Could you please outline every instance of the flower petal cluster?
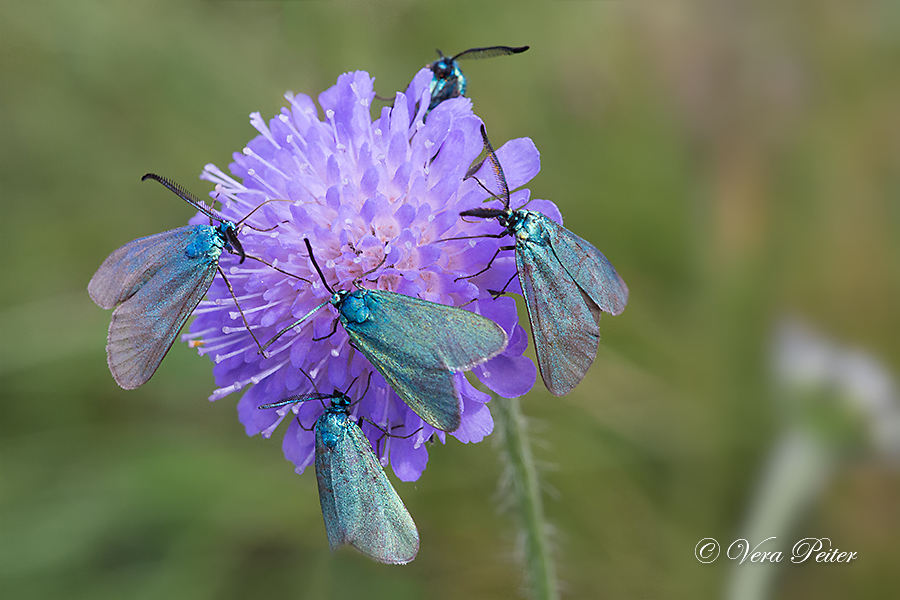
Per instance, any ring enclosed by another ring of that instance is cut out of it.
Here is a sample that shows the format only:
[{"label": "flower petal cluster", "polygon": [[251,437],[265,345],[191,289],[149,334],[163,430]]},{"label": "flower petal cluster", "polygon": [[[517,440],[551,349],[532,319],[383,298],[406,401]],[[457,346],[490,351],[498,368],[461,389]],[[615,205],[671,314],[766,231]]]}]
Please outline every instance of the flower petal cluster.
[{"label": "flower petal cluster", "polygon": [[[255,337],[263,343],[331,297],[311,265],[303,239],[308,238],[329,285],[336,290],[360,287],[396,292],[480,313],[503,326],[510,340],[505,352],[472,371],[485,386],[503,397],[518,397],[530,390],[537,378],[534,363],[522,354],[528,343],[511,297],[492,298],[488,289],[499,289],[516,270],[511,258],[498,259],[492,269],[477,278],[459,279],[482,270],[497,249],[497,238],[447,239],[499,232],[496,224],[463,221],[458,212],[480,205],[490,196],[465,172],[482,151],[481,122],[467,97],[445,101],[425,117],[431,73],[425,69],[372,121],[373,80],[365,71],[346,73],[318,97],[319,108],[307,95],[286,93],[288,105],[268,123],[256,112],[249,117],[258,134],[229,165],[232,176],[209,164],[200,177],[217,184],[212,196],[222,204],[222,214],[236,222],[253,212],[242,224],[240,239],[248,256],[261,258],[277,268],[249,259],[240,265],[236,256],[223,255],[220,262]],[[258,407],[295,394],[339,389],[358,401],[351,409],[381,457],[402,481],[417,480],[427,464],[427,440],[445,441],[446,433],[428,426],[398,397],[361,353],[353,349],[330,304],[278,339],[262,357],[222,279],[217,277],[185,338],[213,361],[217,387],[211,401],[245,389],[238,405],[239,417],[249,435],[271,436],[282,420],[289,420],[283,446],[286,457],[301,471],[315,460],[314,424],[324,407],[312,400],[272,410]],[[449,434],[463,442],[477,442],[494,429],[485,394],[457,373],[457,385],[462,397],[462,426]],[[530,139],[522,138],[506,143],[497,153],[513,190],[530,180],[540,169],[539,153]],[[527,189],[513,195],[515,205],[527,200]]]}]

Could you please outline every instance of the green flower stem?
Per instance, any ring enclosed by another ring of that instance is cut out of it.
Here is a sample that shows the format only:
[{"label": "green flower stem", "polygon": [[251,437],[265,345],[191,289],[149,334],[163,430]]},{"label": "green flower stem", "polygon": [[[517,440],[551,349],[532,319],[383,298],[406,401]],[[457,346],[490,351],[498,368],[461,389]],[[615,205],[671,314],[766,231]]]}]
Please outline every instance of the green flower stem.
[{"label": "green flower stem", "polygon": [[546,533],[546,527],[537,474],[525,425],[518,399],[495,398],[491,405],[497,409],[495,417],[500,430],[508,459],[514,493],[525,533],[525,560],[536,600],[555,600],[559,598],[555,566],[549,551]]}]

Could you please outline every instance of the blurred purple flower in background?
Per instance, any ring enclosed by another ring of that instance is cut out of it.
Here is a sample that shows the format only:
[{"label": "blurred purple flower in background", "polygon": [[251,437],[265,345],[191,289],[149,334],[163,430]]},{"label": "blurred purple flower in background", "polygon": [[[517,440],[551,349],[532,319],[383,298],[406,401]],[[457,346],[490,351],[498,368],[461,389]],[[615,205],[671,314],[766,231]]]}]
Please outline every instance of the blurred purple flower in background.
[{"label": "blurred purple flower in background", "polygon": [[[360,285],[372,289],[388,290],[448,305],[462,306],[494,320],[506,330],[510,341],[504,353],[472,370],[485,386],[504,397],[519,397],[532,388],[537,374],[533,362],[521,355],[528,344],[511,297],[492,299],[487,289],[498,289],[516,271],[512,258],[495,261],[495,268],[475,279],[459,279],[481,269],[497,248],[497,239],[438,241],[447,238],[497,232],[488,225],[462,221],[458,212],[480,205],[489,196],[473,179],[463,180],[468,167],[481,153],[480,119],[473,114],[470,99],[458,98],[442,103],[423,120],[429,101],[430,70],[422,69],[404,92],[372,122],[373,79],[365,72],[346,73],[318,98],[324,121],[310,96],[286,94],[289,105],[267,124],[257,112],[251,115],[251,124],[260,132],[228,168],[242,183],[208,164],[201,177],[217,184],[212,196],[221,202],[223,215],[239,218],[268,199],[285,199],[265,205],[254,216],[254,226],[272,231],[242,230],[241,240],[247,253],[266,259],[280,269],[313,282],[305,282],[258,263],[238,265],[235,257],[223,255],[221,262],[256,337],[262,342],[330,297],[308,259],[303,239],[307,237],[332,289],[352,289],[353,282],[372,269]],[[393,434],[389,437],[366,422],[360,423],[385,465],[388,461],[401,481],[417,480],[428,462],[425,441],[434,436],[444,442],[445,433],[425,424],[393,391],[360,353],[352,349],[343,327],[325,340],[312,339],[329,335],[337,312],[328,307],[275,341],[264,359],[245,327],[224,282],[216,279],[185,337],[213,360],[217,389],[209,399],[217,400],[252,384],[238,403],[239,417],[249,435],[270,436],[285,416],[290,416],[283,448],[298,473],[314,461],[315,434],[310,429],[324,408],[317,401],[261,411],[258,406],[312,390],[306,371],[322,393],[338,388],[358,401],[373,371],[369,392],[351,409],[355,418],[365,417]],[[463,442],[477,442],[494,429],[486,403],[491,398],[457,375],[462,402],[462,425],[450,434]],[[528,182],[540,169],[539,153],[529,138],[511,140],[497,151],[512,190]],[[558,219],[559,210],[549,201],[534,201],[543,211]],[[528,189],[512,195],[516,206],[528,201]]]}]

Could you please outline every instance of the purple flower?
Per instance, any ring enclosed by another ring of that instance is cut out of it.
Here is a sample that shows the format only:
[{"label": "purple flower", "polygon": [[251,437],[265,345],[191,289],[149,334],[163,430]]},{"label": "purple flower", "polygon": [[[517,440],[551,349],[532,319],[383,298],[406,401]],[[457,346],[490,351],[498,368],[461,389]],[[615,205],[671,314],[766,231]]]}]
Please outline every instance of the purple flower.
[{"label": "purple flower", "polygon": [[[389,290],[477,312],[501,324],[511,340],[505,352],[472,371],[490,389],[504,397],[520,397],[533,387],[537,368],[522,353],[528,343],[511,297],[492,299],[487,289],[498,289],[516,270],[509,257],[495,261],[495,268],[474,279],[457,279],[481,270],[497,248],[497,239],[439,241],[447,238],[497,232],[497,227],[460,219],[459,211],[477,206],[489,197],[473,179],[463,180],[466,170],[481,152],[480,122],[466,97],[445,101],[422,121],[429,102],[430,71],[423,69],[403,93],[372,122],[373,79],[365,72],[346,73],[318,98],[324,121],[310,96],[286,94],[289,105],[267,124],[258,113],[251,114],[251,123],[259,132],[228,168],[243,184],[208,164],[201,177],[217,184],[213,197],[223,203],[222,214],[237,221],[267,200],[279,199],[260,208],[246,221],[240,235],[246,253],[266,260],[278,269],[250,260],[239,265],[236,257],[224,254],[220,262],[257,339],[264,342],[330,297],[310,263],[303,240],[307,237],[332,289],[352,289],[353,282],[369,271],[361,285],[371,289]],[[427,464],[426,440],[445,440],[445,433],[425,424],[393,391],[360,353],[351,348],[342,326],[328,339],[313,341],[330,333],[337,313],[330,305],[277,340],[262,357],[247,330],[222,279],[217,277],[185,338],[213,360],[217,389],[209,399],[216,400],[250,385],[238,404],[239,417],[249,435],[270,436],[285,417],[289,417],[283,448],[298,473],[314,461],[315,434],[310,430],[323,409],[319,402],[310,401],[276,409],[257,408],[291,395],[314,391],[306,371],[321,393],[337,388],[358,401],[372,372],[369,390],[352,408],[352,415],[371,420],[392,436],[361,420],[361,427],[378,450],[382,464],[389,462],[401,481],[417,480]],[[462,425],[450,434],[463,442],[477,442],[494,429],[486,403],[491,398],[457,374],[462,401]],[[512,189],[527,182],[539,171],[539,154],[530,139],[511,140],[497,151]],[[513,195],[518,205],[528,197],[527,189]]]}]

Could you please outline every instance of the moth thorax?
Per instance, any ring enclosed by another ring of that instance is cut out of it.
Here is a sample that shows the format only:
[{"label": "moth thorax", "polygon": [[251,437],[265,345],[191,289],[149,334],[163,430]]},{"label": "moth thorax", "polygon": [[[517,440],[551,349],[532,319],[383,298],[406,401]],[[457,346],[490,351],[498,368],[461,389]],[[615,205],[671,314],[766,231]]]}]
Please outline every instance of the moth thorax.
[{"label": "moth thorax", "polygon": [[364,323],[369,317],[369,311],[366,300],[366,293],[362,290],[357,290],[350,293],[345,293],[338,307],[342,318],[347,322]]},{"label": "moth thorax", "polygon": [[186,257],[193,259],[208,256],[214,259],[217,259],[225,245],[225,240],[217,231],[215,227],[208,225],[197,225],[195,230],[196,234],[184,250]]},{"label": "moth thorax", "polygon": [[539,244],[544,245],[549,242],[542,221],[545,217],[541,214],[528,211],[517,211],[516,217],[518,217],[515,228],[517,238]]}]

